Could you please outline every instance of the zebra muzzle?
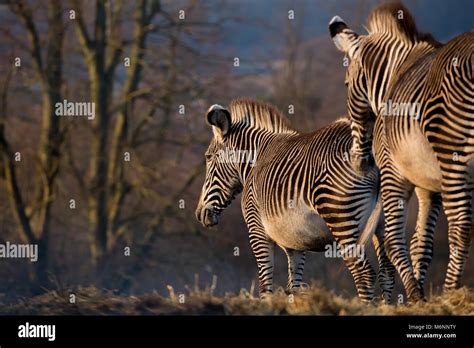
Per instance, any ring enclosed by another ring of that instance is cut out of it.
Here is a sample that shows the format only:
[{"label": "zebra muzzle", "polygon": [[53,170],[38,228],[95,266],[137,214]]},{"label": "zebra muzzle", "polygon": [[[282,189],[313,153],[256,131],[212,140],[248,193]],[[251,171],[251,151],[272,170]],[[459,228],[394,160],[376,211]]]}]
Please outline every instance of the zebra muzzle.
[{"label": "zebra muzzle", "polygon": [[205,208],[198,208],[196,212],[196,216],[199,222],[205,227],[210,227],[218,224],[218,215],[214,210],[213,208],[203,207]]}]

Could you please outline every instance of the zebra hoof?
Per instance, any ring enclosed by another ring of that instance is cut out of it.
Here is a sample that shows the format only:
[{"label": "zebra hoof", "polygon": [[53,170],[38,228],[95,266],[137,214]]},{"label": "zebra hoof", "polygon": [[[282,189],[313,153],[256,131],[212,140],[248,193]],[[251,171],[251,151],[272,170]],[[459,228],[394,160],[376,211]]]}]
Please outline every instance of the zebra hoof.
[{"label": "zebra hoof", "polygon": [[460,288],[461,287],[457,284],[454,284],[446,285],[446,283],[443,287],[443,294],[446,294],[451,293],[456,290]]},{"label": "zebra hoof", "polygon": [[370,297],[366,298],[361,298],[361,302],[366,305],[372,305],[377,304],[377,299],[374,297]]},{"label": "zebra hoof", "polygon": [[300,295],[305,294],[307,293],[307,289],[302,287],[294,287],[296,288],[287,289],[285,290],[285,294],[289,296],[290,295]]},{"label": "zebra hoof", "polygon": [[426,302],[426,298],[420,293],[415,293],[417,294],[412,294],[408,296],[408,300],[407,303],[410,304],[415,304],[419,302]]},{"label": "zebra hoof", "polygon": [[273,297],[273,293],[271,292],[261,292],[260,295],[260,301],[264,302],[268,302],[271,301],[272,297]]},{"label": "zebra hoof", "polygon": [[380,298],[383,303],[387,305],[391,305],[392,303],[392,296],[388,294],[384,293],[386,294],[382,294]]}]

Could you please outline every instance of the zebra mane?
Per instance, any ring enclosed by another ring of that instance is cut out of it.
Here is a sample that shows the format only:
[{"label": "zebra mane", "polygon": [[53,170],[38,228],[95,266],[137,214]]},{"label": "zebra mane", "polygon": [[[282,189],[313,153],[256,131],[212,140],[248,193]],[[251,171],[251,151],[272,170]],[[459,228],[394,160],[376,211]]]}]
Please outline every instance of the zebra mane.
[{"label": "zebra mane", "polygon": [[[421,41],[425,41],[433,45],[438,46],[440,45],[432,36],[431,34],[418,31],[416,24],[409,10],[399,1],[392,2],[383,4],[375,8],[370,12],[367,23],[368,30],[370,34],[377,33],[388,33],[397,37],[403,38],[411,43],[415,43]],[[399,16],[403,16],[403,18],[399,20]]]},{"label": "zebra mane", "polygon": [[274,132],[294,131],[288,119],[275,107],[269,103],[245,98],[240,98],[232,101],[229,106],[231,116],[232,124],[237,124],[246,127],[252,127],[264,129]]}]

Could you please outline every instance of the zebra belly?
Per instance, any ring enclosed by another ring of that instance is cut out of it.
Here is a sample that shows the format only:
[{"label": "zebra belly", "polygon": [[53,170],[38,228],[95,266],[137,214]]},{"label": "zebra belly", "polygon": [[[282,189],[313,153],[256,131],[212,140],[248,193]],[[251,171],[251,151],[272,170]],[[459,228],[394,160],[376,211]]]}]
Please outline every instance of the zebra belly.
[{"label": "zebra belly", "polygon": [[328,244],[332,243],[334,239],[325,221],[312,209],[305,205],[300,205],[286,211],[282,216],[261,218],[263,225],[268,236],[276,243],[280,246],[291,249],[299,250],[324,251],[324,247]]},{"label": "zebra belly", "polygon": [[437,159],[431,146],[426,138],[418,127],[411,127],[409,134],[405,133],[403,140],[399,141],[395,146],[391,146],[391,152],[393,161],[401,174],[413,184],[418,187],[434,192],[441,192],[441,170]]}]

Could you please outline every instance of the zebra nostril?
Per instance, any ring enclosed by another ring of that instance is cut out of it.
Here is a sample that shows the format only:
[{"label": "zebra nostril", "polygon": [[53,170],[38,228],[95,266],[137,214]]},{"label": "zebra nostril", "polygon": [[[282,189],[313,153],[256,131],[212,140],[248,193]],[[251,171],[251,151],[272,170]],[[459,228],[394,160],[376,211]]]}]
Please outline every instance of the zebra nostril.
[{"label": "zebra nostril", "polygon": [[200,212],[200,218],[199,220],[204,227],[210,227],[216,225],[218,222],[218,217],[215,211],[211,208],[206,208],[205,206]]}]

